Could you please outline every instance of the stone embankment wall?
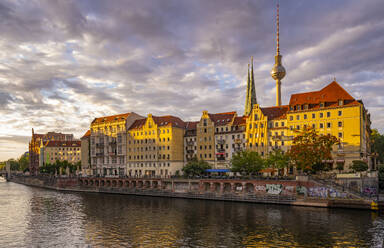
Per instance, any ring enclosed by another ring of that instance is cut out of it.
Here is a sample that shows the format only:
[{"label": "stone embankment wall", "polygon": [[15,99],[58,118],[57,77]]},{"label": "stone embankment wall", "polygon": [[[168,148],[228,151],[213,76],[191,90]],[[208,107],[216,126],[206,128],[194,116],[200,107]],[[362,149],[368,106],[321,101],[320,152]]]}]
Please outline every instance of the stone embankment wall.
[{"label": "stone embankment wall", "polygon": [[357,198],[350,194],[320,185],[312,181],[280,180],[240,180],[208,179],[196,179],[192,180],[184,179],[154,179],[122,178],[64,178],[42,177],[32,177],[16,176],[11,181],[28,185],[41,187],[58,190],[72,191],[126,194],[156,196],[175,197],[201,199],[235,201],[254,202],[263,203],[286,204],[300,206],[327,207],[360,208],[358,209],[371,209],[371,201]]}]

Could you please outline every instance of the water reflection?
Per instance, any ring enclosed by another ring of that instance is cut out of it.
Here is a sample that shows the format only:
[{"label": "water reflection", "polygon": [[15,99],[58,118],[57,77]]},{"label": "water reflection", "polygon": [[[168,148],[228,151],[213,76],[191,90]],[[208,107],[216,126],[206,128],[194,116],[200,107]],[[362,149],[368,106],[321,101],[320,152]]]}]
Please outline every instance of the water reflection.
[{"label": "water reflection", "polygon": [[282,247],[381,247],[383,241],[384,223],[382,216],[366,211],[294,207],[285,206],[192,200],[133,196],[64,193],[34,188],[9,183],[0,185],[0,247],[26,247],[35,246],[48,247],[57,246],[128,247]]}]

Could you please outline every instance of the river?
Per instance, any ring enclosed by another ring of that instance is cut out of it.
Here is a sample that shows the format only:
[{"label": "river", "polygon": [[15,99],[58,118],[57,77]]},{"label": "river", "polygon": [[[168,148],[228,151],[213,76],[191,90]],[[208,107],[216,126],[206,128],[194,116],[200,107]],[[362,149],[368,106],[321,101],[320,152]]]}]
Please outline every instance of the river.
[{"label": "river", "polygon": [[243,203],[150,197],[88,193],[66,193],[31,187],[0,181],[0,247],[382,247],[384,234],[384,216],[374,212],[358,210],[313,208]]}]

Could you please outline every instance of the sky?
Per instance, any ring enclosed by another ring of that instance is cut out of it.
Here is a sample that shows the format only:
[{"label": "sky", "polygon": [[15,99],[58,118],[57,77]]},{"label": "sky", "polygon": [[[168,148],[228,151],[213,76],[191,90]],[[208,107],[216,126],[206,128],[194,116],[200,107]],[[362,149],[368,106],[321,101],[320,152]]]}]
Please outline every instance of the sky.
[{"label": "sky", "polygon": [[[131,0],[40,0],[0,0],[0,160],[18,157],[27,150],[32,128],[39,133],[54,131],[74,134],[79,139],[86,131],[95,117],[130,112],[135,112],[142,115],[174,115],[186,120],[198,120],[204,110],[214,113],[232,111],[243,114],[246,89],[247,65],[253,55],[257,101],[262,106],[273,106],[275,102],[275,83],[270,75],[276,49],[276,1],[268,0]],[[282,104],[288,104],[290,95],[294,93],[319,90],[335,79],[354,97],[362,100],[371,114],[372,127],[384,132],[384,0],[280,0],[280,48],[287,74],[282,82]]]}]

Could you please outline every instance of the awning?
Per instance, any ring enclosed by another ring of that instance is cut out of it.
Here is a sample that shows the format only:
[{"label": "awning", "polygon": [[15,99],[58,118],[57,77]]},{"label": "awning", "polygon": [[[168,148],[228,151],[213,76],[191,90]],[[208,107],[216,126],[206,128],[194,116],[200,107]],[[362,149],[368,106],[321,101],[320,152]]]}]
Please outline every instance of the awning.
[{"label": "awning", "polygon": [[204,171],[209,172],[230,172],[230,170],[228,169],[207,169]]}]

